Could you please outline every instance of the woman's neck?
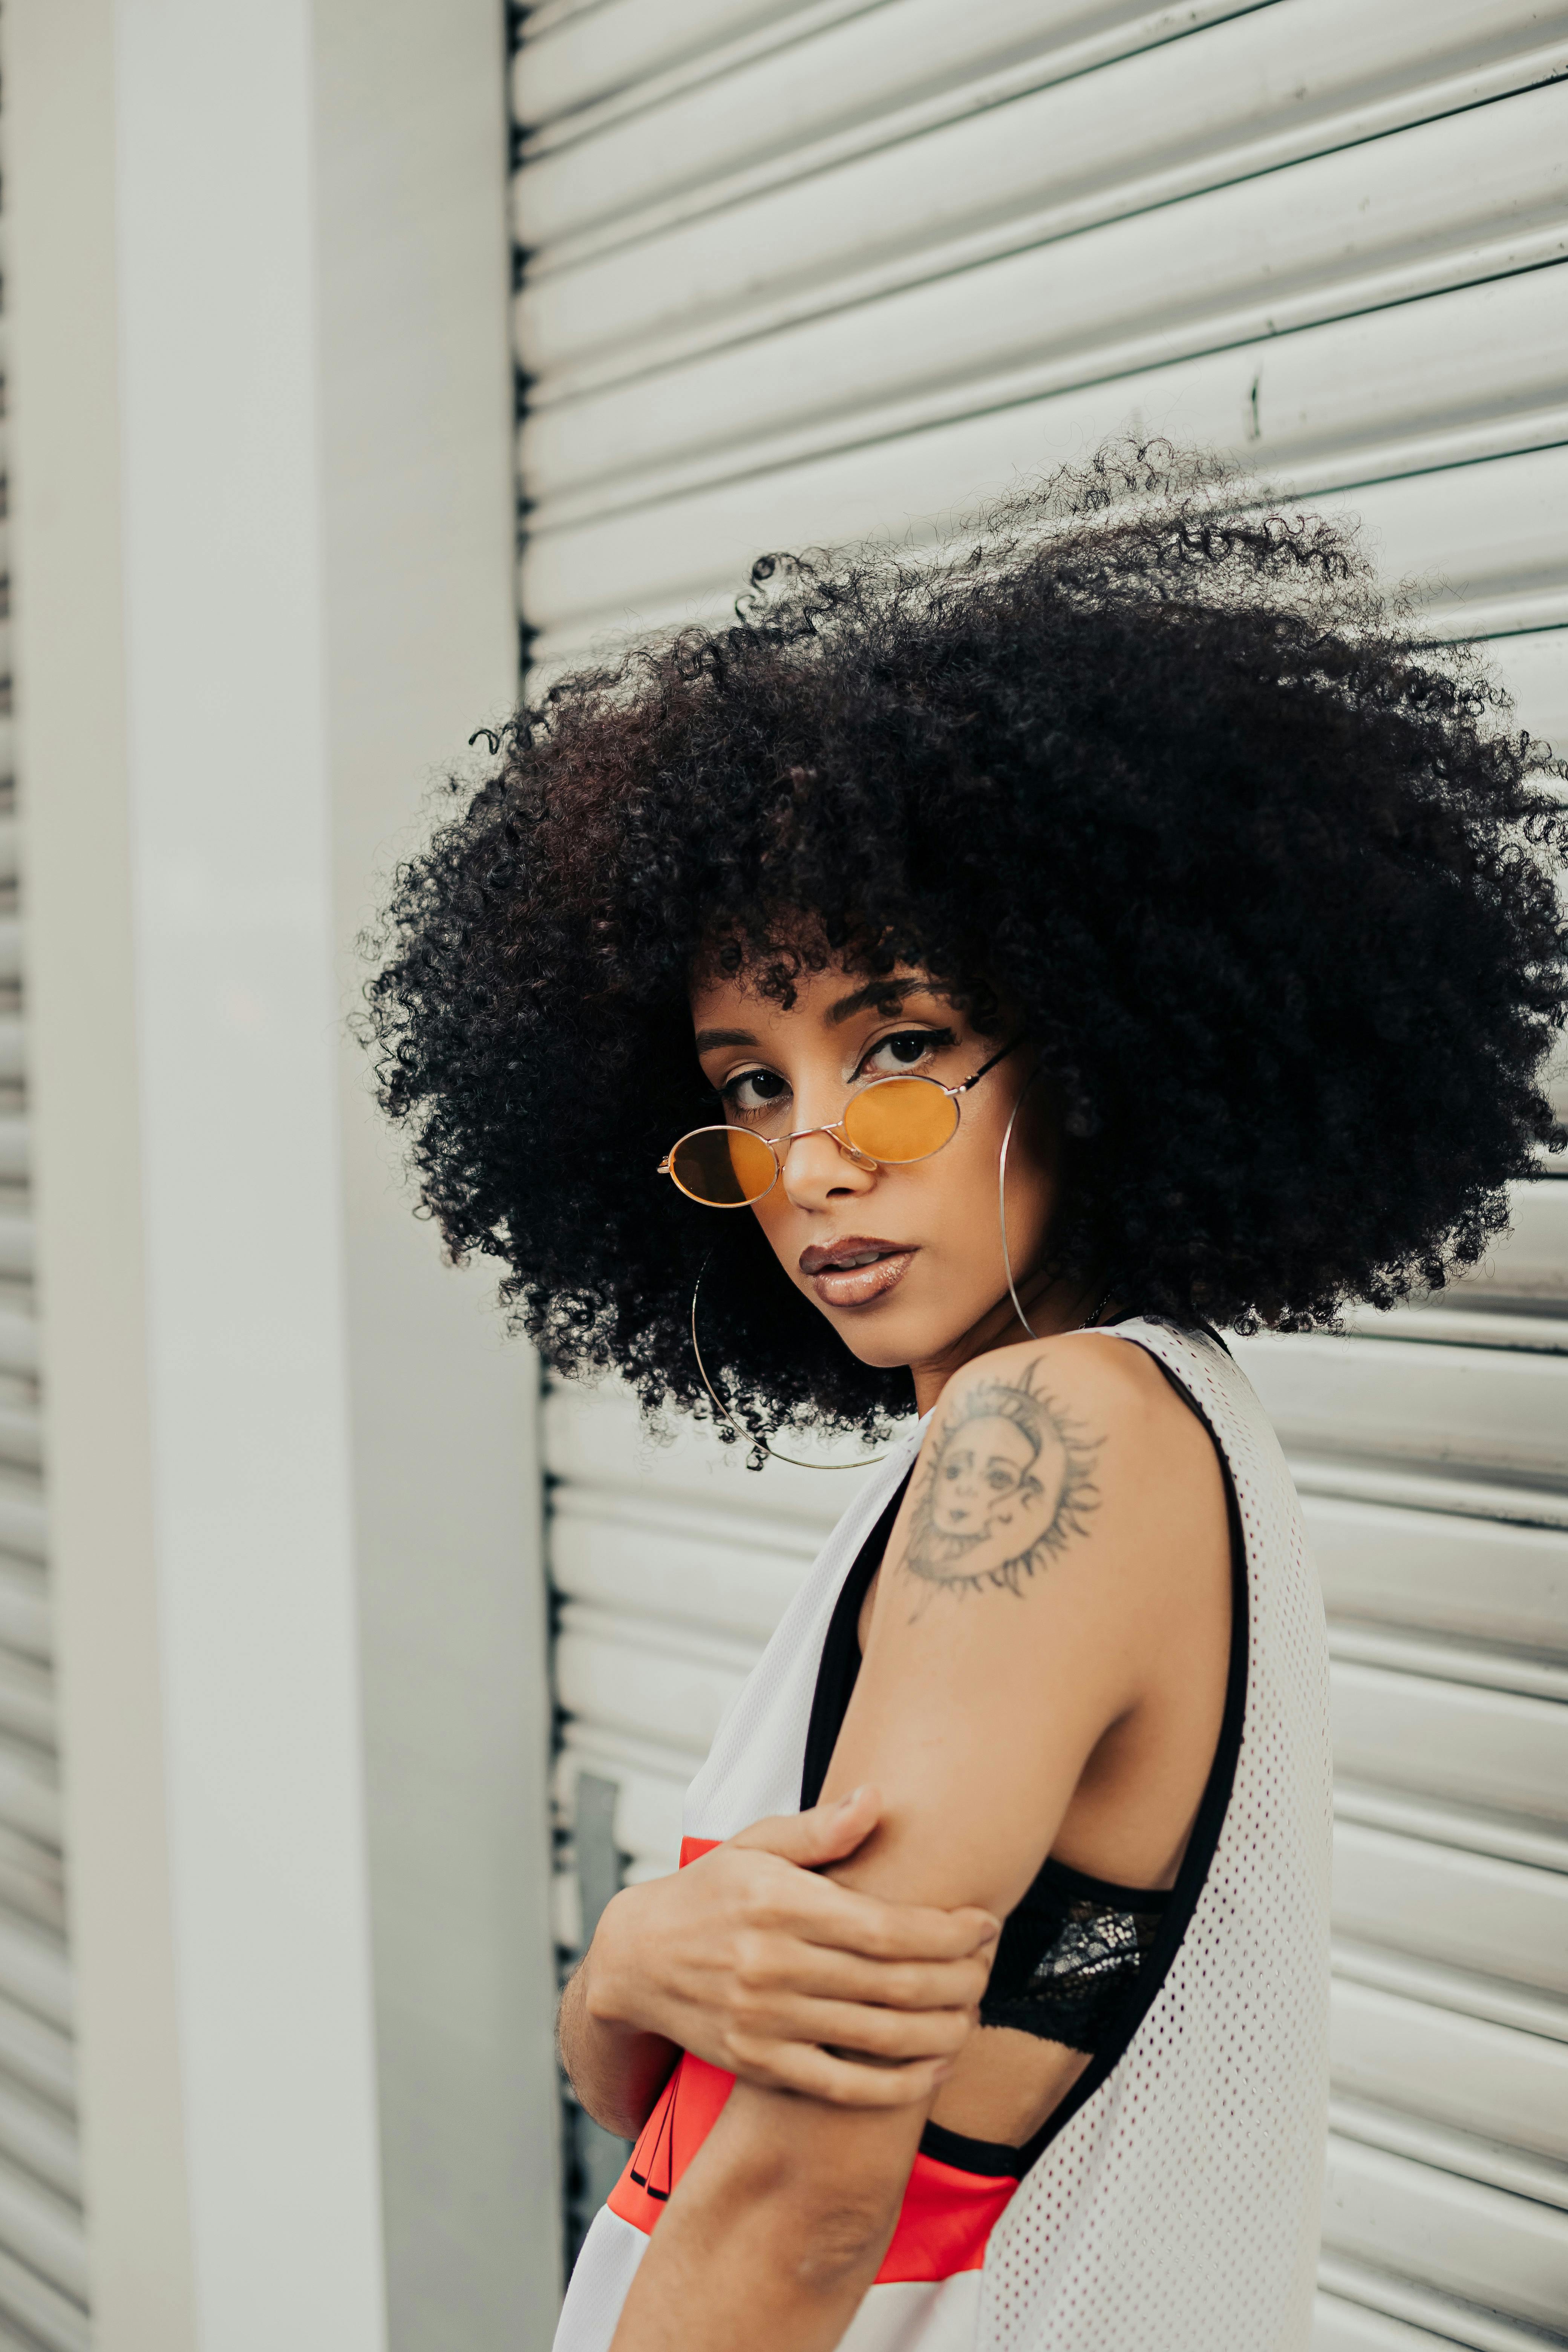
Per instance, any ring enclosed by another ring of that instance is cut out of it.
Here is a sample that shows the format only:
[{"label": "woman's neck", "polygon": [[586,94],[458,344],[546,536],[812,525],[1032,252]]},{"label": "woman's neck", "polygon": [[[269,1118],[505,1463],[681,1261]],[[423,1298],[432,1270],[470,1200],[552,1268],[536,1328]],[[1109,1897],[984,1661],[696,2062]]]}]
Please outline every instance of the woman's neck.
[{"label": "woman's neck", "polygon": [[1022,1324],[1010,1297],[1005,1295],[944,1351],[909,1367],[914,1383],[917,1412],[923,1416],[935,1404],[948,1381],[963,1365],[997,1348],[1016,1344],[1031,1336],[1044,1339],[1080,1328],[1094,1312],[1100,1295],[1091,1283],[1055,1281],[1040,1274],[1021,1284],[1019,1295],[1028,1325]]}]

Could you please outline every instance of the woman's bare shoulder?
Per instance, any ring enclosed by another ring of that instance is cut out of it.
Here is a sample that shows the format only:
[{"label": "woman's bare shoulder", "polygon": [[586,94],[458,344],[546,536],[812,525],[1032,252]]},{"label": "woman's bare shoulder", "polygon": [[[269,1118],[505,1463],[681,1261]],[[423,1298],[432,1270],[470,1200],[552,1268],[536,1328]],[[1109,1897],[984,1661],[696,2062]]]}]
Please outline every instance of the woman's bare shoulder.
[{"label": "woman's bare shoulder", "polygon": [[938,1400],[879,1577],[864,1660],[823,1795],[874,1782],[887,1801],[882,1827],[868,1851],[835,1874],[903,1900],[984,1902],[1000,1916],[1020,1898],[1055,1838],[1089,1759],[1106,1733],[1157,1698],[1193,1648],[1222,1643],[1229,1597],[1225,1491],[1207,1433],[1138,1349],[1108,1337],[1079,1335],[992,1351],[952,1376]]},{"label": "woman's bare shoulder", "polygon": [[1158,1516],[1188,1489],[1213,1496],[1219,1478],[1212,1439],[1145,1349],[1110,1333],[1081,1332],[1026,1342],[989,1352],[952,1377],[937,1403],[914,1470],[902,1566],[931,1586],[1001,1586],[1020,1593],[1031,1580],[1099,1535],[1142,1536],[1150,1515]]}]

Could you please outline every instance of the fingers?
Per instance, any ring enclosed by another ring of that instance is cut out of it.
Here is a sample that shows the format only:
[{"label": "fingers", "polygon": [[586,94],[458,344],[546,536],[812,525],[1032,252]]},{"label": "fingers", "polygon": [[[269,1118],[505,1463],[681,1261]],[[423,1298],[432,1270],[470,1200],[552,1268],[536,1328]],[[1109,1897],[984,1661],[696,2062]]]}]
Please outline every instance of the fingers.
[{"label": "fingers", "polygon": [[[950,1909],[886,1901],[842,1885],[810,1870],[791,1866],[778,1872],[773,1849],[758,1850],[753,1868],[759,1874],[748,1891],[751,1925],[805,1937],[809,1940],[877,1958],[945,1959],[962,1958],[996,1941],[1001,1925],[994,1916],[973,1906]],[[738,1840],[720,1851],[739,1864]],[[767,1822],[743,1834],[772,1833],[775,1824]]]},{"label": "fingers", "polygon": [[795,1930],[812,1941],[881,1960],[948,1960],[966,1958],[994,1943],[1000,1933],[1000,1921],[974,1906],[945,1910],[931,1906],[889,1903],[825,1880],[804,1878],[798,1893],[799,1919]]},{"label": "fingers", "polygon": [[983,1997],[989,1979],[990,1962],[984,1953],[952,1961],[931,1962],[880,1961],[816,1947],[795,1948],[791,1973],[794,1990],[809,1998],[908,2011],[974,2010]]},{"label": "fingers", "polygon": [[1002,1923],[977,1906],[952,1908],[891,1903],[864,1895],[816,1874],[822,1864],[845,1858],[861,1844],[880,1818],[883,1800],[878,1788],[866,1785],[834,1805],[815,1807],[798,1815],[771,1817],[753,1824],[727,1843],[727,1848],[764,1854],[793,1865],[792,1871],[769,1886],[752,1923],[797,1933],[815,1942],[876,1959],[946,1960],[964,1958],[996,1941]]},{"label": "fingers", "polygon": [[864,1843],[881,1815],[880,1791],[867,1785],[831,1804],[819,1804],[796,1815],[770,1817],[753,1824],[731,1842],[737,1846],[771,1853],[802,1868],[809,1870],[833,1861],[845,1859]]},{"label": "fingers", "polygon": [[961,2051],[973,2025],[973,2011],[949,2009],[912,2012],[854,2003],[815,2000],[789,2005],[779,2019],[780,2040],[798,2043],[815,2042],[828,2049],[858,2053],[882,2063],[952,2059]]}]

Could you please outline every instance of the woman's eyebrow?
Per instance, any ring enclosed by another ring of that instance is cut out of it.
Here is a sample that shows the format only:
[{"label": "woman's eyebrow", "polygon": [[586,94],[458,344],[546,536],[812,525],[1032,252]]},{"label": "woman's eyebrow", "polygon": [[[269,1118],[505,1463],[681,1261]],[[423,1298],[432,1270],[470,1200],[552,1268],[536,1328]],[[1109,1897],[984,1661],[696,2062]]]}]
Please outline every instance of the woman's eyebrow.
[{"label": "woman's eyebrow", "polygon": [[714,1029],[699,1030],[694,1040],[695,1049],[700,1055],[715,1048],[726,1046],[756,1046],[758,1041],[753,1033],[742,1029]]},{"label": "woman's eyebrow", "polygon": [[900,984],[879,981],[870,982],[835,1003],[829,1009],[827,1018],[836,1026],[871,1006],[888,1012],[899,1010],[906,995],[921,991],[921,983],[912,981]]}]

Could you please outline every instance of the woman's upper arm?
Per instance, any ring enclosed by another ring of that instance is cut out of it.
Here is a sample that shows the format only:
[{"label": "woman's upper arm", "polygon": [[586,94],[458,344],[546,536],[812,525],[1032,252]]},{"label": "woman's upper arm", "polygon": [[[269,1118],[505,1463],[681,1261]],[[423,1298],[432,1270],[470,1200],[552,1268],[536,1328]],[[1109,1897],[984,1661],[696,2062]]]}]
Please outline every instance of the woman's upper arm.
[{"label": "woman's upper arm", "polygon": [[1138,1706],[1155,1682],[1192,1599],[1183,1570],[1191,1558],[1213,1559],[1219,1477],[1210,1441],[1144,1352],[1122,1341],[1076,1337],[994,1352],[954,1375],[940,1399],[879,1574],[865,1659],[823,1790],[826,1799],[874,1780],[886,1800],[882,1824],[869,1844],[836,1873],[853,1885],[910,1901],[982,1904],[1002,1916],[1021,1898],[1051,1847],[1086,1763],[1106,1731]]}]

